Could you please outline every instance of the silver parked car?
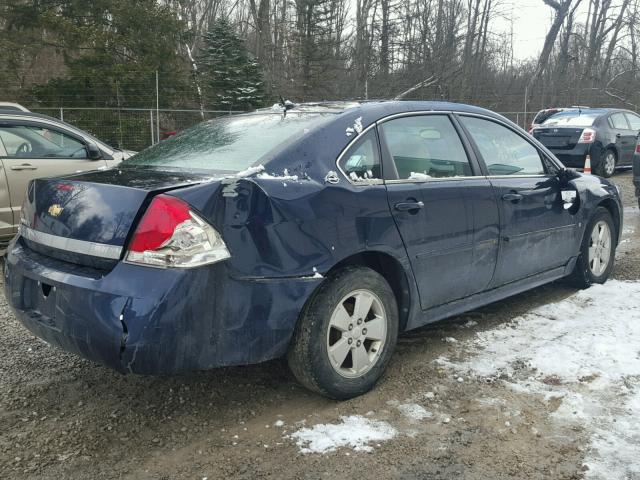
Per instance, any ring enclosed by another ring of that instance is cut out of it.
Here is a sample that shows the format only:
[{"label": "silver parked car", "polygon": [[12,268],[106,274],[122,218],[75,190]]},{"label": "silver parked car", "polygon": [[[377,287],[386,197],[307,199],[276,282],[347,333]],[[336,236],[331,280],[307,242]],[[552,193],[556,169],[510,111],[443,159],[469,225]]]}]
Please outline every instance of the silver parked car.
[{"label": "silver parked car", "polygon": [[0,106],[0,212],[0,247],[7,244],[15,234],[20,220],[20,211],[28,182],[35,178],[57,176],[78,172],[113,167],[134,153],[116,149],[97,139],[91,135],[64,122],[47,116],[15,109],[11,110]]}]

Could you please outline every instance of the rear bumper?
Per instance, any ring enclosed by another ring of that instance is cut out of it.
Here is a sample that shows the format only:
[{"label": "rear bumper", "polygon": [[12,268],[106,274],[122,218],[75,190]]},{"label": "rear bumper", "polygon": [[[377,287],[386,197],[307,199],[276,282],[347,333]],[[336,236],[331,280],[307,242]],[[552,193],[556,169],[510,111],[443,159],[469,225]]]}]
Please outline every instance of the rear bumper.
[{"label": "rear bumper", "polygon": [[597,168],[600,163],[603,151],[601,147],[597,145],[585,144],[577,144],[574,148],[569,150],[563,149],[556,149],[547,147],[566,167],[583,169],[587,154],[589,154],[591,158],[591,168]]},{"label": "rear bumper", "polygon": [[313,278],[279,279],[234,279],[224,262],[191,270],[164,270],[119,263],[108,273],[52,259],[31,251],[18,239],[9,246],[5,264],[5,296],[17,318],[32,333],[53,345],[119,371],[146,374],[167,374],[225,366],[256,363],[285,355],[299,314],[306,300],[321,280]]}]

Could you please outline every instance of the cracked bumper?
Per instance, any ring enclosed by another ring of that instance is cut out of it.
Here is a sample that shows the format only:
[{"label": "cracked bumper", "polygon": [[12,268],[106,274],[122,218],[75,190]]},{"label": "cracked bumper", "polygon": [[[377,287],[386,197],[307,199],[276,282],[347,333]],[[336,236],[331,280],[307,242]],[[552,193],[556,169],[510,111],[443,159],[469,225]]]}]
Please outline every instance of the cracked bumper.
[{"label": "cracked bumper", "polygon": [[18,241],[9,246],[5,264],[5,295],[18,320],[30,331],[50,344],[120,371],[147,374],[167,374],[225,366],[256,363],[285,355],[300,311],[320,280],[307,278],[287,279],[233,279],[224,263],[191,270],[162,270],[120,263],[112,270],[107,272],[76,266],[41,255],[26,248]]}]

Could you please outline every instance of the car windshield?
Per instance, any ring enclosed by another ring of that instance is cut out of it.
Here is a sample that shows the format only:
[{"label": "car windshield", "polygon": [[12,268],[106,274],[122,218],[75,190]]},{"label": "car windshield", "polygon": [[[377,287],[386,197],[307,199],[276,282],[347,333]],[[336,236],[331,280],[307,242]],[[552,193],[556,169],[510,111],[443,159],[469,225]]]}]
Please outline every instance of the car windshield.
[{"label": "car windshield", "polygon": [[575,111],[571,112],[564,112],[553,115],[542,123],[543,126],[566,126],[587,127],[592,126],[594,122],[601,113],[601,112],[596,113],[592,112],[584,112]]},{"label": "car windshield", "polygon": [[292,141],[301,137],[333,115],[325,113],[297,113],[289,112],[285,117],[279,112],[242,115],[215,119],[198,124],[129,158],[123,162],[123,166],[140,166],[167,167],[173,169],[208,170],[229,173],[237,173],[257,163],[275,149],[280,148]]}]

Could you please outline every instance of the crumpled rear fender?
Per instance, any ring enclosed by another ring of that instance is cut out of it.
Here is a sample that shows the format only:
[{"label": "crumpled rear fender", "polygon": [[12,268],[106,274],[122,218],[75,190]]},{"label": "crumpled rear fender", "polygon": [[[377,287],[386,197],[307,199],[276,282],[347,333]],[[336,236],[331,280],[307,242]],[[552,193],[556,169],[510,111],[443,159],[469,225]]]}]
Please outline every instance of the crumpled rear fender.
[{"label": "crumpled rear fender", "polygon": [[222,189],[210,189],[204,184],[172,192],[198,209],[220,232],[232,255],[228,262],[232,275],[242,278],[273,278],[310,276],[317,272],[323,274],[343,259],[360,252],[383,250],[406,264],[406,257],[403,244],[389,210],[385,186],[381,184],[356,186],[343,182],[336,185],[326,184],[307,178],[291,179],[272,179],[249,178],[245,179],[229,179]]}]

